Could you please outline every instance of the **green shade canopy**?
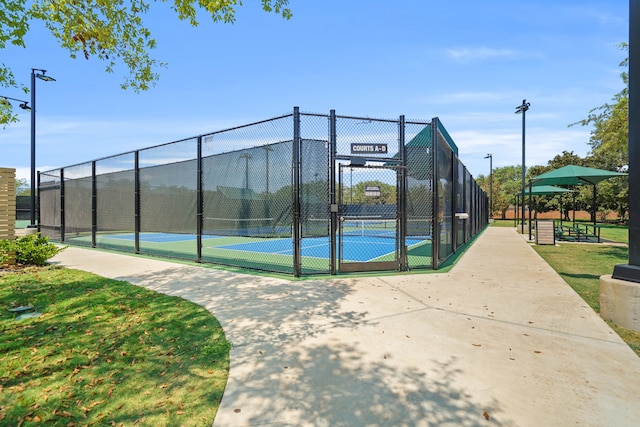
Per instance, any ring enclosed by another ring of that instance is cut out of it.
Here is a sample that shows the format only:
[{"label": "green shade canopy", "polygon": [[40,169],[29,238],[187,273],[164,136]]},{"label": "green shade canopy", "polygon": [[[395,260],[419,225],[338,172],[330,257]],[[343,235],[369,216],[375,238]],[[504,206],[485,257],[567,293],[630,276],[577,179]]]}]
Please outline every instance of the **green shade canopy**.
[{"label": "green shade canopy", "polygon": [[531,179],[530,181],[533,188],[545,185],[592,185],[593,189],[593,196],[592,217],[595,225],[597,211],[596,202],[597,198],[596,185],[600,182],[607,179],[619,176],[625,176],[628,174],[619,172],[573,165],[569,165],[545,173]]},{"label": "green shade canopy", "polygon": [[573,165],[569,165],[545,173],[531,179],[532,186],[549,185],[581,185],[586,184],[595,185],[600,182],[607,179],[618,176],[625,176],[628,174],[618,172]]},{"label": "green shade canopy", "polygon": [[536,196],[541,195],[553,195],[573,192],[573,190],[558,187],[550,185],[540,185],[538,186],[534,186],[527,190],[526,188],[525,195],[532,195]]}]

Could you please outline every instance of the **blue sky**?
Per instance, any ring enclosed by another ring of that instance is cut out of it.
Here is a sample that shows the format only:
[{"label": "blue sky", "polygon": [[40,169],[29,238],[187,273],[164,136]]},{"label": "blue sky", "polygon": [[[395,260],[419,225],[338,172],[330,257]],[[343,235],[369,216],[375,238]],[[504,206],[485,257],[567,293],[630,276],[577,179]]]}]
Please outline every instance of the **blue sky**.
[{"label": "blue sky", "polygon": [[[257,0],[245,0],[234,25],[215,24],[203,14],[196,29],[179,20],[166,4],[155,3],[147,21],[158,43],[153,57],[168,64],[156,86],[141,94],[119,89],[124,70],[108,74],[99,60],[72,59],[38,23],[34,23],[25,48],[4,49],[0,61],[11,67],[20,83],[28,86],[31,68],[43,68],[58,81],[49,83],[37,80],[37,169],[43,171],[287,114],[297,105],[303,112],[326,113],[335,108],[337,114],[383,118],[431,119],[438,116],[458,146],[461,159],[473,176],[489,174],[488,152],[493,154],[493,166],[521,165],[521,116],[513,114],[524,98],[532,104],[526,116],[526,165],[542,165],[566,149],[584,157],[588,151],[589,128],[567,126],[586,117],[590,109],[608,102],[622,87],[619,64],[627,54],[615,46],[628,39],[628,0],[499,1],[495,0],[432,1],[428,0],[290,0],[293,17],[290,21],[262,11]],[[16,168],[18,178],[29,178],[30,115],[15,106],[22,122],[0,129],[0,166]],[[29,95],[0,87],[0,95],[29,100]]]}]

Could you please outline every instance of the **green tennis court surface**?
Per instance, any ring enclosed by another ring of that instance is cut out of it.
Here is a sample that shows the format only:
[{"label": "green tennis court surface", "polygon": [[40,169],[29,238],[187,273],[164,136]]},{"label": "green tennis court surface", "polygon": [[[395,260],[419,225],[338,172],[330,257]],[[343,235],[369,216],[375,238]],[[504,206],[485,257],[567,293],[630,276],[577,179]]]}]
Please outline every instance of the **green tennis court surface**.
[{"label": "green tennis court surface", "polygon": [[[293,244],[291,238],[261,238],[203,235],[203,253],[208,249],[213,249],[246,254],[251,253],[269,254],[285,256],[293,256]],[[367,230],[359,228],[354,231],[354,235],[343,235],[341,240],[342,244],[342,260],[365,262],[387,257],[395,253],[395,238],[368,235]],[[191,241],[195,245],[196,235],[190,234],[155,233],[139,233],[139,241],[143,244],[150,244],[164,250],[169,251]],[[301,257],[330,259],[330,240],[328,236],[324,237],[304,237],[301,242]],[[100,240],[108,240],[133,243],[136,234],[130,233],[121,233],[119,234],[99,234]],[[426,242],[426,238],[407,238],[406,243],[409,248],[420,246]]]}]

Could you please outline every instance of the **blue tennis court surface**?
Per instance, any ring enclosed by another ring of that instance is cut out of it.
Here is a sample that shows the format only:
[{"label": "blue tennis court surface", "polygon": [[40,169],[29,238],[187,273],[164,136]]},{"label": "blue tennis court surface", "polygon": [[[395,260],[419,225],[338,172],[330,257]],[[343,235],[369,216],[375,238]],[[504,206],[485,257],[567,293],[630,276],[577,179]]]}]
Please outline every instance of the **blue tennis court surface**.
[{"label": "blue tennis court surface", "polygon": [[[383,238],[379,238],[368,236],[350,236],[343,239],[343,250],[342,259],[350,261],[370,261],[391,253],[395,252],[395,239]],[[277,239],[254,242],[250,242],[238,244],[215,246],[215,248],[241,251],[248,252],[256,252],[274,254],[293,255],[292,239]],[[304,238],[302,241],[301,256],[306,257],[323,258],[325,259],[330,257],[330,242],[328,237],[320,238]],[[406,239],[407,246],[422,242],[423,240]]]},{"label": "blue tennis court surface", "polygon": [[[395,252],[395,239],[391,238],[361,235],[343,236],[342,243],[342,259],[348,261],[367,262]],[[255,241],[225,245],[206,245],[206,247],[218,249],[257,253],[272,254],[293,255],[293,244],[291,238],[281,239],[263,239]],[[326,259],[330,257],[330,241],[328,237],[302,238],[301,256],[306,257]],[[190,234],[151,233],[139,233],[140,242],[151,243],[172,243],[190,241],[195,241],[198,236]],[[135,239],[135,233],[123,233],[98,236],[102,238],[130,241]],[[416,239],[406,238],[407,247],[425,241],[420,238]],[[203,235],[203,239],[217,239],[223,236]]]},{"label": "blue tennis court surface", "polygon": [[[194,242],[197,238],[197,235],[185,234],[155,233],[140,233],[139,238],[141,242],[159,243],[163,243],[187,241],[193,240]],[[132,241],[135,239],[135,234],[131,233],[126,233],[122,234],[103,235],[99,236],[113,239],[125,240]],[[220,237],[218,236],[202,235],[202,239],[210,239]]]}]

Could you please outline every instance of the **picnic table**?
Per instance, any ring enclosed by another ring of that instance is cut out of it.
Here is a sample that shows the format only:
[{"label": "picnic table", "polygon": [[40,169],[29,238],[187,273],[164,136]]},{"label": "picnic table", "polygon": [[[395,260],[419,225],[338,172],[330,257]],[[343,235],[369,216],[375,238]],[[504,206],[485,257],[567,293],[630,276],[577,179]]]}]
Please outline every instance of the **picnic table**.
[{"label": "picnic table", "polygon": [[590,238],[596,238],[598,243],[601,243],[601,231],[602,225],[598,224],[588,223],[581,223],[577,225],[580,227],[584,227],[585,229],[585,235],[589,237]]},{"label": "picnic table", "polygon": [[563,223],[560,221],[555,221],[554,225],[556,237],[559,240],[585,242],[589,242],[595,239],[599,243],[601,243],[601,224],[583,223]]}]

